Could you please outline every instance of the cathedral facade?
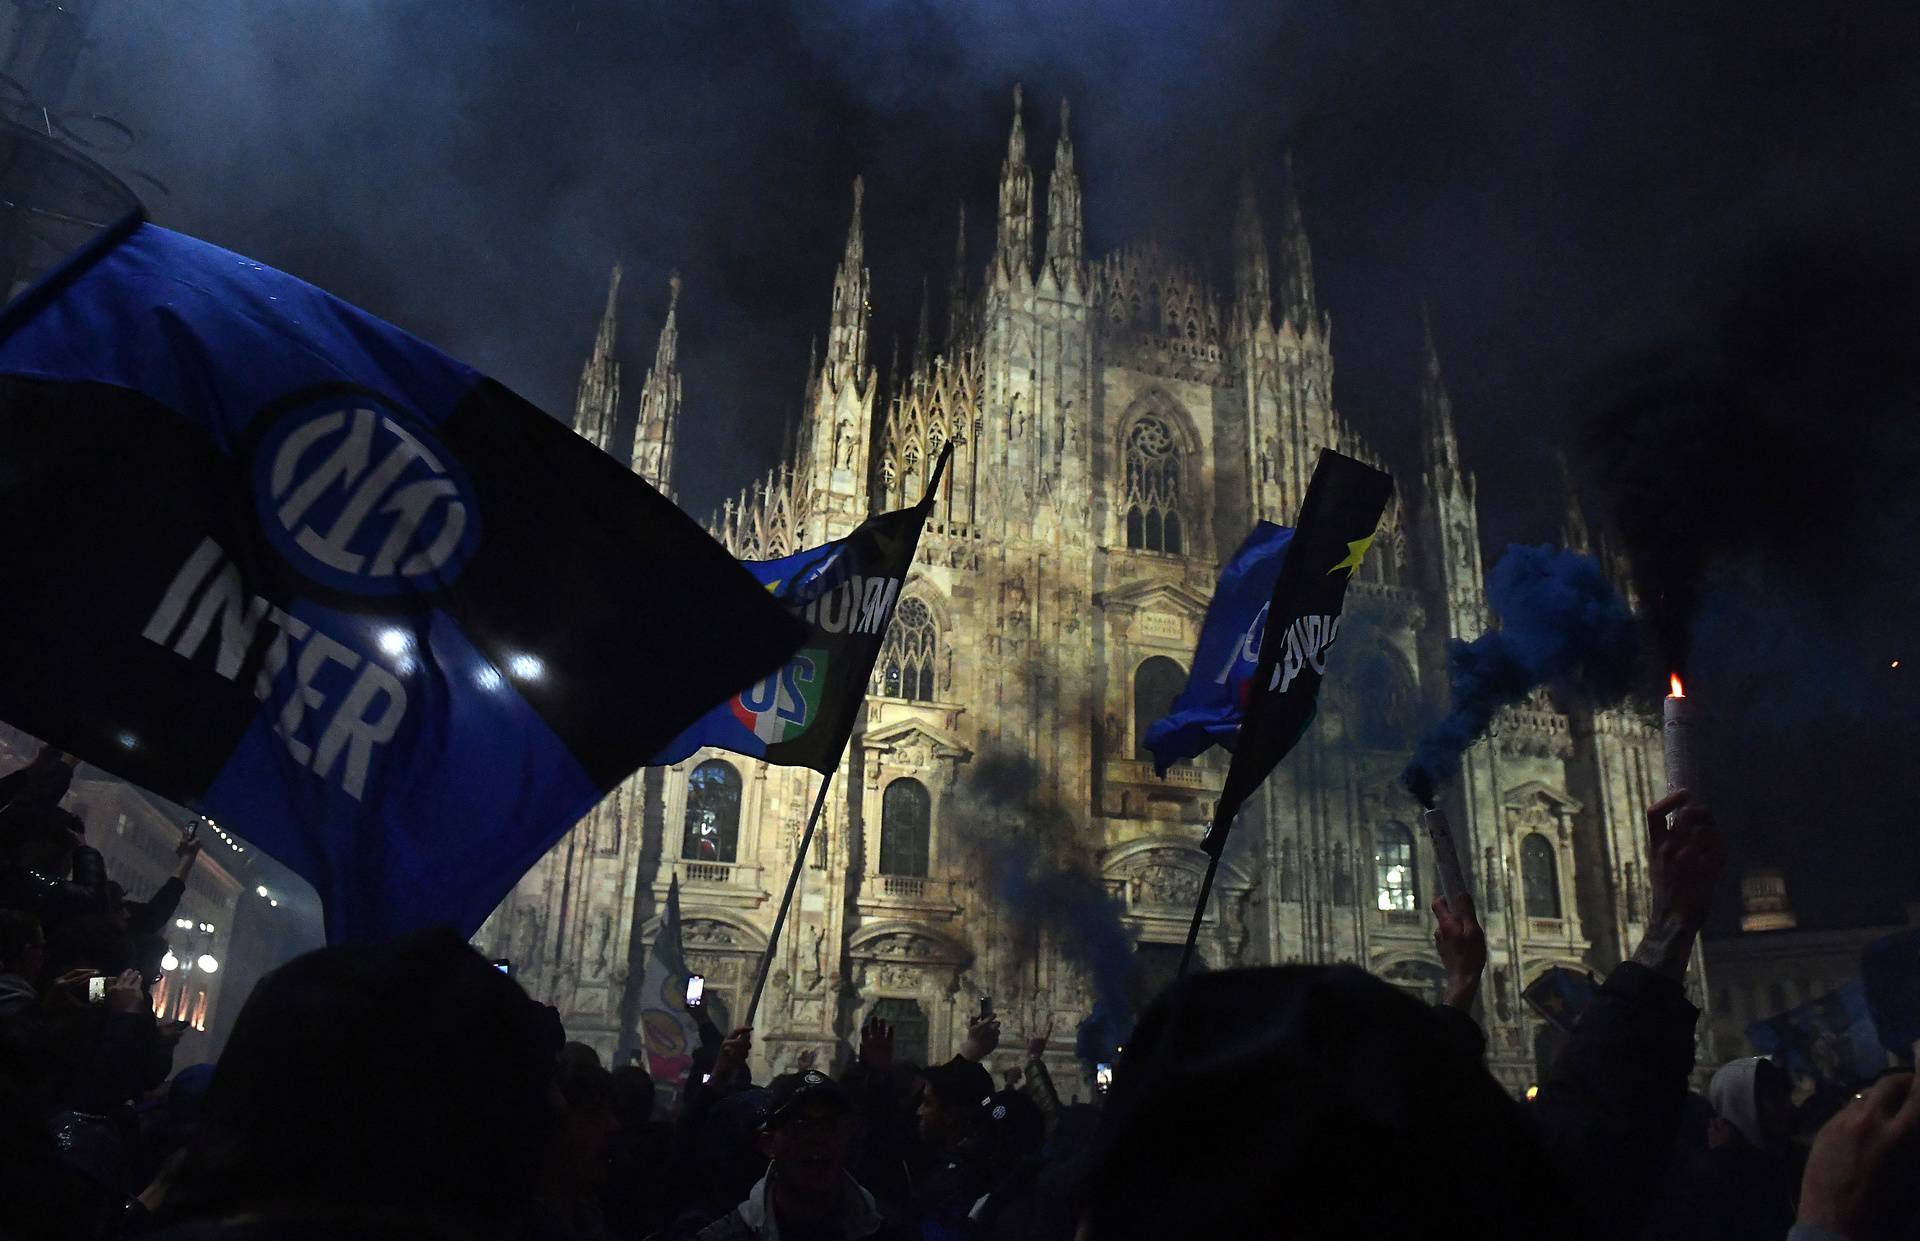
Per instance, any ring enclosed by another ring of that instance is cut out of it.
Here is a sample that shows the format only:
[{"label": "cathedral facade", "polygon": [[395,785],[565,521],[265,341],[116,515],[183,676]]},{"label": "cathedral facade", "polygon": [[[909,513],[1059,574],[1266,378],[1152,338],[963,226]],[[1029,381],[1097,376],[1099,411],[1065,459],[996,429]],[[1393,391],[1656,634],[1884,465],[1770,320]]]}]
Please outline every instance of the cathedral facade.
[{"label": "cathedral facade", "polygon": [[[1088,1090],[1071,1034],[1092,1003],[1089,974],[1057,936],[1020,948],[968,848],[967,776],[990,755],[1018,756],[1119,908],[1137,955],[1136,1000],[1171,973],[1207,862],[1198,845],[1225,781],[1225,756],[1206,756],[1157,778],[1142,735],[1184,684],[1216,573],[1256,519],[1291,522],[1321,447],[1383,464],[1333,405],[1330,323],[1317,301],[1309,242],[1291,185],[1270,232],[1249,187],[1238,204],[1231,288],[1217,292],[1200,269],[1148,242],[1089,257],[1066,107],[1045,188],[1031,166],[1017,90],[993,251],[979,276],[960,241],[940,338],[926,322],[907,368],[883,387],[872,351],[858,181],[851,226],[831,297],[830,326],[786,460],[715,514],[711,529],[742,559],[772,558],[843,535],[871,513],[913,504],[943,446],[955,448],[854,735],[834,781],[755,1022],[756,1076],[787,1070],[808,1050],[829,1066],[850,1050],[867,1015],[890,1018],[906,1060],[948,1057],[985,996],[1003,1016],[1010,1064],[1026,1031],[1053,1024],[1049,1061],[1067,1094]],[[1442,983],[1432,939],[1433,860],[1413,803],[1395,783],[1423,724],[1445,708],[1444,646],[1488,625],[1475,494],[1430,331],[1418,404],[1421,462],[1396,472],[1397,496],[1353,585],[1314,727],[1242,812],[1199,939],[1206,966],[1349,961],[1432,999]],[[721,1028],[746,1004],[820,776],[708,750],[675,767],[640,771],[533,868],[476,937],[489,955],[509,957],[530,993],[558,1007],[571,1035],[622,1061],[637,1044],[637,985],[673,879],[680,884],[684,947]],[[1444,793],[1492,949],[1482,1001],[1491,1069],[1516,1092],[1534,1080],[1551,1036],[1520,996],[1551,965],[1605,970],[1629,952],[1648,910],[1641,810],[1661,792],[1657,727],[1632,711],[1569,710],[1541,694],[1503,715]],[[656,355],[634,412],[631,466],[670,496],[680,402],[676,277]],[[580,388],[575,429],[610,449],[621,396],[614,342],[619,271]],[[1588,533],[1570,499],[1563,539],[1584,550]]]}]

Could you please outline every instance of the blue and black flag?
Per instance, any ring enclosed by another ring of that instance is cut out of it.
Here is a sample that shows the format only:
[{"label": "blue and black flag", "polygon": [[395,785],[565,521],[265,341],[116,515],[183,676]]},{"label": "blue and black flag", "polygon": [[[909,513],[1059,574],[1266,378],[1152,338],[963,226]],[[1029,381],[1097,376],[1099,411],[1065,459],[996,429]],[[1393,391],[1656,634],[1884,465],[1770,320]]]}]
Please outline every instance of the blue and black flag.
[{"label": "blue and black flag", "polygon": [[704,747],[717,747],[783,766],[804,766],[829,775],[837,767],[866,696],[872,672],[951,453],[951,445],[942,452],[922,501],[912,507],[874,515],[843,538],[773,560],[741,562],[806,627],[808,636],[789,661],[704,715],[649,761],[653,766],[677,763]]},{"label": "blue and black flag", "polygon": [[1233,760],[1203,848],[1218,858],[1239,807],[1292,749],[1314,717],[1327,655],[1337,638],[1347,585],[1367,554],[1393,490],[1392,477],[1357,460],[1322,449],[1273,585]]},{"label": "blue and black flag", "polygon": [[313,883],[325,902],[329,939],[369,939],[441,922],[470,934],[524,871],[602,796],[706,710],[788,659],[805,632],[711,537],[641,479],[505,388],[408,334],[289,275],[151,224],[134,223],[0,321],[0,569],[7,587],[0,613],[0,718],[233,827]]},{"label": "blue and black flag", "polygon": [[1294,531],[1260,520],[1221,572],[1205,617],[1186,688],[1174,700],[1167,715],[1149,725],[1144,744],[1153,753],[1157,773],[1163,777],[1174,763],[1194,758],[1216,744],[1230,751],[1235,748],[1250,697],[1263,643],[1272,595]]}]

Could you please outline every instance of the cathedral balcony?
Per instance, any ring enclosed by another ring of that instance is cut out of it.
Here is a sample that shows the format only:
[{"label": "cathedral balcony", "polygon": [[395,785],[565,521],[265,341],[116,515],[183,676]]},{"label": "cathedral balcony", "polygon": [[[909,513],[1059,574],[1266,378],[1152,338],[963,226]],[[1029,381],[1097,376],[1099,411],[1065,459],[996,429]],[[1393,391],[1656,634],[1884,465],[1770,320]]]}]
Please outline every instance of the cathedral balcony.
[{"label": "cathedral balcony", "polygon": [[1151,760],[1109,760],[1106,764],[1105,779],[1108,784],[1136,785],[1154,788],[1170,788],[1217,795],[1224,788],[1225,771],[1184,764],[1171,766],[1164,778],[1157,776]]},{"label": "cathedral balcony", "polygon": [[863,917],[910,918],[935,921],[951,921],[962,912],[954,896],[954,881],[933,877],[876,874],[870,873],[864,876],[857,900],[858,911]]},{"label": "cathedral balcony", "polygon": [[741,908],[756,908],[769,899],[763,881],[763,868],[752,865],[678,859],[673,862],[671,874],[663,874],[655,886],[657,898],[664,900],[668,880],[677,877],[684,895],[705,904]]},{"label": "cathedral balcony", "polygon": [[1156,775],[1151,760],[1109,759],[1102,766],[1101,806],[1104,814],[1119,818],[1168,820],[1204,824],[1225,785],[1225,766],[1178,764],[1170,768],[1164,779]]}]

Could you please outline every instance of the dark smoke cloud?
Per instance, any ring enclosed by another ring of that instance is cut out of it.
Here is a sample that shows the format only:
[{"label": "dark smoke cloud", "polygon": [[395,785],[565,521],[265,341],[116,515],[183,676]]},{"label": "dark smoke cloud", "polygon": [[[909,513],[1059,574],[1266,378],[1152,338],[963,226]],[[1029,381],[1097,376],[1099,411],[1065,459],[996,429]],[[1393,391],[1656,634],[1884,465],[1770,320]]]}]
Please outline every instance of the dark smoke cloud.
[{"label": "dark smoke cloud", "polygon": [[974,760],[960,785],[956,813],[952,815],[969,872],[981,876],[1012,932],[1011,947],[1028,960],[1045,943],[1088,970],[1095,996],[1095,1010],[1080,1027],[1075,1045],[1088,1062],[1108,1060],[1133,1024],[1126,986],[1134,963],[1134,944],[1121,918],[1122,904],[1107,891],[1078,817],[1047,794],[1044,773],[1024,755],[991,751]]},{"label": "dark smoke cloud", "polygon": [[1753,256],[1697,334],[1653,353],[1622,358],[1590,380],[1586,454],[1590,485],[1608,501],[1608,516],[1630,556],[1636,584],[1664,655],[1684,669],[1710,573],[1732,571],[1771,580],[1789,601],[1805,593],[1837,600],[1859,596],[1876,581],[1913,579],[1913,535],[1920,512],[1911,473],[1920,444],[1920,351],[1920,255],[1830,237],[1770,247]]},{"label": "dark smoke cloud", "polygon": [[1535,688],[1550,682],[1566,691],[1604,704],[1627,693],[1637,661],[1638,644],[1634,616],[1593,557],[1544,546],[1513,546],[1495,566],[1488,578],[1486,598],[1500,625],[1468,643],[1454,640],[1448,649],[1449,710],[1422,739],[1401,781],[1422,804],[1432,806],[1436,784],[1454,773],[1465,749],[1486,732],[1499,709],[1519,703]]},{"label": "dark smoke cloud", "polygon": [[[156,218],[301,274],[445,346],[559,414],[567,412],[615,257],[627,263],[621,350],[629,399],[651,355],[668,269],[680,266],[687,413],[680,444],[682,502],[699,515],[771,462],[800,397],[808,337],[823,330],[855,172],[865,173],[878,365],[896,337],[911,347],[922,275],[931,275],[937,328],[957,202],[967,202],[976,280],[989,246],[1012,81],[1026,81],[1032,162],[1050,168],[1058,97],[1070,94],[1091,254],[1152,232],[1225,278],[1233,198],[1244,153],[1273,226],[1283,149],[1293,149],[1322,299],[1335,322],[1336,401],[1402,471],[1415,463],[1421,301],[1429,301],[1490,546],[1539,540],[1557,527],[1552,465],[1574,378],[1652,345],[1668,360],[1598,384],[1601,399],[1728,370],[1721,323],[1743,273],[1786,238],[1864,255],[1905,249],[1920,181],[1920,39],[1909,0],[1863,0],[1844,6],[1713,0],[1680,6],[1326,4],[1182,0],[938,3],[933,0],[559,0],[101,1],[67,106],[119,115],[141,136],[120,167],[145,167],[174,188]],[[1861,479],[1816,489],[1795,475],[1781,492],[1857,510],[1819,555],[1790,520],[1771,528],[1807,546],[1785,559],[1758,545],[1667,574],[1706,585],[1677,637],[1702,688],[1769,707],[1742,727],[1770,729],[1778,748],[1730,746],[1716,772],[1723,812],[1734,789],[1766,787],[1768,810],[1728,840],[1736,861],[1782,861],[1810,919],[1896,915],[1920,866],[1880,788],[1907,783],[1910,692],[1882,677],[1909,637],[1916,571],[1910,509],[1892,481],[1920,475],[1899,424],[1839,399],[1859,351],[1783,309],[1779,364],[1838,386],[1771,415],[1790,443],[1854,452]],[[1844,820],[1858,848],[1811,850],[1809,818]],[[1704,462],[1748,449],[1713,432]],[[1800,720],[1831,721],[1846,743],[1813,734]],[[1725,509],[1693,514],[1711,528],[1733,519]],[[1813,626],[1817,644],[1777,637]]]}]

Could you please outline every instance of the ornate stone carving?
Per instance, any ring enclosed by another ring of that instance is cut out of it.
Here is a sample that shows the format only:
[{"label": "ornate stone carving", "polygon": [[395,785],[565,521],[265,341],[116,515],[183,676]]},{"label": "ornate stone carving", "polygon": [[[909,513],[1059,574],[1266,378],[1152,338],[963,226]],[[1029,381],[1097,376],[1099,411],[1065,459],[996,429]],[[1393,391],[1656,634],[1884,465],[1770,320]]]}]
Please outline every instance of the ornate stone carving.
[{"label": "ornate stone carving", "polygon": [[708,919],[691,919],[683,922],[681,930],[683,943],[722,948],[737,948],[742,942],[739,933],[735,928],[724,923]]},{"label": "ornate stone carving", "polygon": [[1164,863],[1150,863],[1137,869],[1131,874],[1128,891],[1130,905],[1171,906],[1191,906],[1197,900],[1201,879],[1200,875],[1186,867]]}]

